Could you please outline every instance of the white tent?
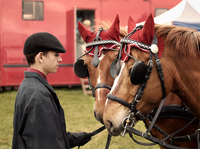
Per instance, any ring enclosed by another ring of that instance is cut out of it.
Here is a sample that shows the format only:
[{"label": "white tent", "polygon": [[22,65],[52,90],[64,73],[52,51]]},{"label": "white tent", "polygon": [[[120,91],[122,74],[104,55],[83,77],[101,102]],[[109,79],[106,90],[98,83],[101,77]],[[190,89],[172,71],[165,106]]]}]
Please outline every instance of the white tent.
[{"label": "white tent", "polygon": [[154,22],[158,24],[172,24],[176,25],[185,26],[193,28],[195,28],[200,31],[200,0],[182,0],[179,4],[174,7],[166,12],[154,18]]}]

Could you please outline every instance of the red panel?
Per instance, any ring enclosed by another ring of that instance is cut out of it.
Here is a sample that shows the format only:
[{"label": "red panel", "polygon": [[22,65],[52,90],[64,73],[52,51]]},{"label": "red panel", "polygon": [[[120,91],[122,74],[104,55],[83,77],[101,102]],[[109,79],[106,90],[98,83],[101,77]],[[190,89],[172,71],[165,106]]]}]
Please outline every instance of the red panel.
[{"label": "red panel", "polygon": [[77,77],[74,73],[73,67],[59,67],[56,73],[51,73],[47,76],[48,82],[52,85],[76,85],[80,84],[80,78]]},{"label": "red panel", "polygon": [[[73,58],[73,62],[75,62],[75,54],[76,44],[75,46],[76,42],[76,7],[72,8],[71,10],[67,11],[67,15],[65,16],[67,16],[66,21],[69,23],[65,24],[68,26],[66,26],[67,28],[66,32],[67,40],[67,54],[70,50],[71,52],[70,51],[71,55],[71,58]],[[73,53],[72,51],[73,48]]]},{"label": "red panel", "polygon": [[[80,80],[74,73],[73,69],[73,65],[76,60],[75,58],[76,44],[76,10],[75,6],[80,10],[95,10],[95,20],[104,20],[112,22],[116,16],[116,14],[119,14],[120,20],[120,26],[126,26],[128,21],[128,17],[132,15],[132,17],[136,23],[143,21],[146,19],[150,12],[154,15],[155,9],[159,7],[164,8],[171,8],[180,2],[182,0],[170,0],[166,1],[158,0],[139,0],[135,1],[131,0],[101,0],[97,1],[93,0],[58,0],[43,0],[44,4],[44,20],[40,21],[28,20],[22,20],[22,0],[0,0],[0,86],[4,86],[20,84],[24,76],[23,71],[27,70],[26,62],[23,53],[23,46],[25,41],[28,36],[36,32],[49,32],[55,35],[61,42],[65,48],[67,52],[63,54],[60,54],[63,60],[59,68],[57,73],[48,75],[48,80],[50,84],[55,85],[67,85],[80,84]],[[98,26],[98,22],[94,24]]]},{"label": "red panel", "polygon": [[0,88],[2,85],[2,80],[1,82],[2,76],[2,53],[3,53],[1,49],[2,49],[2,22],[3,12],[2,14],[3,8],[2,10],[3,7],[2,0],[0,0]]}]

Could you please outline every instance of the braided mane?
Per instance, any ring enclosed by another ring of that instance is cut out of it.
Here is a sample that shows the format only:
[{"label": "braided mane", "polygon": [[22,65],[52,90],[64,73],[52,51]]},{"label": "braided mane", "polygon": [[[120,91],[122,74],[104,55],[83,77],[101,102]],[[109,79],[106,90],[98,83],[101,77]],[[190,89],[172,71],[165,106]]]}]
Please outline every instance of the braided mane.
[{"label": "braided mane", "polygon": [[186,56],[195,57],[200,55],[200,32],[199,32],[195,29],[190,28],[186,27],[177,26],[171,25],[160,25],[156,24],[155,27],[155,32],[158,37],[161,36],[164,38],[164,42],[172,48],[178,51],[181,55]]}]

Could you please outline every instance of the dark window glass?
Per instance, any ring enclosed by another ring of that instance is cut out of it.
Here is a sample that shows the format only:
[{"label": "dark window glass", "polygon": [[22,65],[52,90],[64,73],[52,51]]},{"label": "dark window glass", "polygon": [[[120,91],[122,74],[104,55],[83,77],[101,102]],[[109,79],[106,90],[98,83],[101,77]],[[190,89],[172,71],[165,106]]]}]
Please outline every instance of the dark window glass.
[{"label": "dark window glass", "polygon": [[22,1],[22,19],[25,20],[43,20],[43,1]]}]

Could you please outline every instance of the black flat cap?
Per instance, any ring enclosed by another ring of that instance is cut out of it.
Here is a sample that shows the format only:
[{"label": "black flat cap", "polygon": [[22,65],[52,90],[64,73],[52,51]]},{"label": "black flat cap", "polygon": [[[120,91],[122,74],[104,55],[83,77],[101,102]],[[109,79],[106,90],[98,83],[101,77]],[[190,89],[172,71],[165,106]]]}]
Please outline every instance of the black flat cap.
[{"label": "black flat cap", "polygon": [[53,35],[49,33],[45,32],[40,32],[31,35],[27,38],[24,45],[23,54],[29,54],[41,52],[46,51],[54,51],[60,53],[65,53],[66,51],[58,39]]}]

